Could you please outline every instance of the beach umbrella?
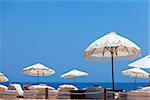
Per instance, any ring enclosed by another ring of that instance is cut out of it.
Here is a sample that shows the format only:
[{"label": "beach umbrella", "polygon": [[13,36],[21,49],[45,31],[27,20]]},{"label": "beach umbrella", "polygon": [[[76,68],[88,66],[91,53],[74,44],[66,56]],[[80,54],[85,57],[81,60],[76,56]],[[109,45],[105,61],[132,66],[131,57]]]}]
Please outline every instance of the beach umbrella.
[{"label": "beach umbrella", "polygon": [[8,79],[4,74],[0,73],[0,82],[7,82],[8,80]]},{"label": "beach umbrella", "polygon": [[136,83],[136,79],[139,78],[144,78],[148,79],[149,77],[149,73],[148,73],[145,71],[139,68],[133,68],[129,69],[122,71],[122,75],[132,77],[136,78],[135,79],[135,85]]},{"label": "beach umbrella", "polygon": [[31,90],[45,90],[47,88],[50,90],[54,90],[56,89],[50,86],[44,85],[33,85],[28,88]]},{"label": "beach umbrella", "polygon": [[49,76],[55,73],[55,71],[51,69],[40,63],[36,63],[38,64],[35,64],[23,69],[22,71],[23,73],[28,75],[37,76],[38,78],[38,84],[39,82],[39,76]]},{"label": "beach umbrella", "polygon": [[0,91],[5,91],[9,88],[8,87],[4,85],[0,85]]},{"label": "beach umbrella", "polygon": [[148,55],[140,59],[129,64],[128,66],[140,68],[143,68],[150,69],[150,55]]},{"label": "beach umbrella", "polygon": [[60,91],[67,91],[74,90],[78,90],[78,88],[77,87],[73,85],[63,84],[62,86],[61,84],[57,90]]},{"label": "beach umbrella", "polygon": [[62,75],[61,74],[61,78],[74,78],[74,82],[75,80],[75,78],[83,76],[88,76],[88,73],[86,72],[80,71],[76,69],[74,69],[70,71]]},{"label": "beach umbrella", "polygon": [[85,60],[90,61],[96,62],[111,61],[112,65],[112,85],[113,91],[115,87],[114,84],[114,60],[130,60],[140,56],[141,54],[141,50],[137,45],[126,38],[123,37],[119,35],[118,36],[116,32],[112,32],[110,33],[109,33],[100,38],[95,41],[90,45],[87,47],[84,53],[84,56]]},{"label": "beach umbrella", "polygon": [[[139,68],[150,69],[150,55],[148,55],[144,57],[133,62],[128,65],[129,66]],[[149,72],[149,76],[150,78],[150,74]],[[150,84],[150,80],[149,78],[149,82]]]}]

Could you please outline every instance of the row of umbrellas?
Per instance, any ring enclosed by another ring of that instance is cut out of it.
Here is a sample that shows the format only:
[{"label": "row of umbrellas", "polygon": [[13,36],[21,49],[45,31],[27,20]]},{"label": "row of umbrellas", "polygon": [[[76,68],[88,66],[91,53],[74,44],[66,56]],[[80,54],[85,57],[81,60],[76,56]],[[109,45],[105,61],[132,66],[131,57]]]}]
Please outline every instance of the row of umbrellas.
[{"label": "row of umbrellas", "polygon": [[142,78],[149,79],[150,81],[150,73],[147,72],[141,69],[150,69],[150,55],[148,55],[144,57],[128,65],[131,67],[135,67],[133,68],[132,68],[125,70],[122,72],[124,76],[136,77],[135,78],[135,84],[136,82],[136,78]]},{"label": "row of umbrellas", "polygon": [[[55,71],[40,63],[36,63],[38,64],[35,64],[23,69],[22,72],[25,74],[33,76],[37,76],[37,79],[39,85],[39,77],[42,76],[49,76],[54,74],[55,72]],[[81,76],[88,76],[88,74],[89,73],[85,72],[75,69],[72,70],[62,75],[61,74],[61,78],[74,78],[74,79]],[[4,77],[4,74],[0,73],[0,82],[4,82],[8,81],[8,79],[5,75]]]},{"label": "row of umbrellas", "polygon": [[[34,76],[38,76],[38,84],[39,82],[39,76],[49,76],[54,74],[55,72],[55,71],[49,68],[42,64],[38,63],[36,64],[35,64],[23,69],[22,72],[26,74]],[[74,69],[70,71],[65,73],[66,74],[61,75],[62,78],[74,78],[75,79],[77,77],[84,76],[88,76],[88,73],[82,71],[76,70],[78,69]]]},{"label": "row of umbrellas", "polygon": [[[89,45],[86,49],[84,53],[84,59],[88,61],[97,62],[111,62],[112,72],[112,87],[113,91],[115,89],[114,74],[114,60],[131,60],[141,56],[141,50],[139,46],[138,46],[133,42],[119,35],[115,32],[111,32],[107,34],[98,39]],[[52,73],[50,74],[46,74],[42,71],[34,72],[36,69],[34,68],[25,68],[23,72],[27,74],[29,74],[27,70],[30,70],[30,72],[33,72],[31,75],[34,74],[35,76],[46,75],[50,75],[55,72],[51,70],[46,69],[48,70],[45,71],[49,72],[50,71]],[[148,67],[144,65],[146,65],[150,66],[150,65],[148,61],[144,62],[141,60],[130,64],[129,66],[141,68],[142,65],[144,69]],[[149,57],[148,58],[149,60]],[[63,78],[63,75],[62,76]]]},{"label": "row of umbrellas", "polygon": [[[150,55],[149,55],[145,57],[140,59],[139,60],[134,62],[128,65],[136,68],[132,68],[122,71],[122,74],[125,76],[135,77],[135,84],[136,82],[136,78],[144,78],[148,79],[150,78],[150,74],[147,72],[139,68],[150,68],[149,65],[150,64],[145,64],[150,62]],[[26,74],[34,76],[38,76],[38,84],[39,82],[39,76],[49,76],[54,74],[55,72],[55,71],[49,68],[42,64],[38,63],[36,64],[35,64],[23,69],[22,72]],[[62,75],[61,74],[61,78],[73,78],[75,79],[77,77],[84,76],[88,76],[88,73],[74,69],[70,71]],[[8,79],[5,75],[4,77],[4,74],[0,73],[0,82],[4,82],[8,81]],[[139,64],[142,64],[142,63],[144,64],[139,66]]]}]

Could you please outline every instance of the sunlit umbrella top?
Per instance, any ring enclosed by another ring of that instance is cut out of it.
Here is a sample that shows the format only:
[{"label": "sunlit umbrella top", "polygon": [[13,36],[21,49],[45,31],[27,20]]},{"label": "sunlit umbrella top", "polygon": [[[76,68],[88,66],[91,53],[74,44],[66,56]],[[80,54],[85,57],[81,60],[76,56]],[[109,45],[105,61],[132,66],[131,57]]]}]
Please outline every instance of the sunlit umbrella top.
[{"label": "sunlit umbrella top", "polygon": [[129,69],[122,71],[122,73],[124,76],[128,76],[138,78],[149,78],[149,73],[148,73],[145,71],[139,68],[133,68]]},{"label": "sunlit umbrella top", "polygon": [[74,90],[78,90],[78,88],[76,86],[67,84],[63,84],[65,85],[60,85],[58,89],[58,90],[69,89]]},{"label": "sunlit umbrella top", "polygon": [[5,76],[3,75],[5,74],[0,73],[0,82],[7,82],[8,80],[9,79]]},{"label": "sunlit umbrella top", "polygon": [[74,78],[82,76],[88,76],[88,73],[74,69],[75,70],[72,70],[60,76],[63,78]]},{"label": "sunlit umbrella top", "polygon": [[44,85],[33,85],[28,88],[32,90],[32,89],[35,90],[33,89],[37,90],[35,89],[39,90],[42,90],[46,88],[51,89],[49,90],[54,90],[56,89],[50,86]]},{"label": "sunlit umbrella top", "polygon": [[129,66],[133,67],[142,68],[150,68],[150,55],[148,55],[140,59],[129,64]]},{"label": "sunlit umbrella top", "polygon": [[105,61],[112,61],[110,60],[111,58],[111,52],[113,52],[114,61],[115,60],[119,60],[132,59],[136,57],[139,57],[141,53],[141,51],[139,47],[137,45],[126,38],[123,37],[119,35],[118,36],[116,32],[112,32],[110,33],[109,33],[100,38],[95,41],[90,45],[87,47],[84,53],[84,56],[85,60],[92,61],[98,61],[96,62]]},{"label": "sunlit umbrella top", "polygon": [[2,90],[6,91],[8,88],[7,86],[3,85],[0,84],[0,92]]},{"label": "sunlit umbrella top", "polygon": [[55,73],[55,71],[49,68],[42,64],[38,63],[36,64],[35,64],[23,69],[22,72],[29,75],[36,76],[47,76],[51,75]]}]

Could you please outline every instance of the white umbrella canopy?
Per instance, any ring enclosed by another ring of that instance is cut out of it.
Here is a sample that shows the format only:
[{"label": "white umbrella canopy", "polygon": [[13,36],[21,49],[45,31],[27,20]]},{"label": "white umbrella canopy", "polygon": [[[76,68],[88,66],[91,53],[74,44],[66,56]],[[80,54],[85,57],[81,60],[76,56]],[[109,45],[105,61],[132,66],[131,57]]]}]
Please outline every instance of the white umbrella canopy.
[{"label": "white umbrella canopy", "polygon": [[25,74],[33,76],[38,76],[38,85],[39,83],[39,76],[49,76],[54,74],[55,72],[55,71],[51,69],[40,63],[36,63],[38,64],[35,64],[23,69],[22,72]]},{"label": "white umbrella canopy", "polygon": [[22,72],[29,75],[36,76],[47,76],[51,75],[55,73],[55,71],[51,69],[40,63],[36,63],[38,64],[35,64],[23,69]]},{"label": "white umbrella canopy", "polygon": [[[135,79],[135,84],[136,86],[136,79],[138,78],[142,78],[149,79],[150,77],[149,78],[149,73],[148,73],[145,71],[139,68],[132,68],[130,69],[129,69],[122,71],[122,74],[125,76],[134,77]],[[135,87],[135,88],[136,88],[137,87]]]},{"label": "white umbrella canopy", "polygon": [[9,79],[5,76],[3,75],[5,74],[0,73],[0,82],[7,82],[8,80]]},{"label": "white umbrella canopy", "polygon": [[150,68],[150,55],[148,55],[140,59],[129,64],[128,66],[140,68]]},{"label": "white umbrella canopy", "polygon": [[5,91],[9,88],[7,86],[3,85],[0,84],[0,91]]},{"label": "white umbrella canopy", "polygon": [[122,71],[122,74],[125,76],[133,77],[138,78],[149,78],[149,73],[148,73],[145,71],[139,68],[133,68],[129,69]]},{"label": "white umbrella canopy", "polygon": [[33,85],[29,87],[29,89],[34,90],[45,90],[47,88],[51,90],[55,90],[56,89],[50,86],[44,85]]},{"label": "white umbrella canopy", "polygon": [[127,60],[125,59],[129,60],[140,56],[141,54],[141,50],[136,44],[125,38],[119,35],[115,32],[110,32],[112,33],[109,33],[100,38],[95,41],[90,45],[87,47],[84,53],[84,56],[85,60],[97,62],[110,61],[111,61],[111,58],[112,54],[110,53],[113,53],[113,56],[114,60]]},{"label": "white umbrella canopy", "polygon": [[88,73],[86,72],[81,71],[74,69],[60,76],[63,78],[74,78],[82,76],[88,76]]},{"label": "white umbrella canopy", "polygon": [[92,44],[87,47],[84,53],[84,56],[85,60],[89,61],[98,62],[111,61],[112,63],[112,87],[114,91],[114,60],[130,60],[140,56],[141,54],[141,49],[134,43],[126,38],[123,37],[119,35],[118,36],[116,32],[112,32],[110,33],[109,33],[98,39],[92,43]]},{"label": "white umbrella canopy", "polygon": [[58,89],[56,90],[61,91],[65,91],[74,90],[78,90],[78,88],[76,86],[67,84],[63,84],[65,85],[60,85]]}]

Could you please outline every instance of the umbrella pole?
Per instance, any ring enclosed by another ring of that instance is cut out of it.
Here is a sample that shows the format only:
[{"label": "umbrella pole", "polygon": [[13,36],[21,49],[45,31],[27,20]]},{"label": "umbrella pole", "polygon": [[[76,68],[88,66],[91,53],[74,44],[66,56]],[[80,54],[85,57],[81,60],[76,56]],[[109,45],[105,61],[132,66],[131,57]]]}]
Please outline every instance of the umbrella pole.
[{"label": "umbrella pole", "polygon": [[136,81],[137,77],[135,77],[135,91],[136,89]]},{"label": "umbrella pole", "polygon": [[39,84],[39,70],[38,72],[38,78],[37,76],[38,86]]},{"label": "umbrella pole", "polygon": [[150,72],[149,74],[149,87],[150,85]]},{"label": "umbrella pole", "polygon": [[114,84],[114,61],[113,56],[113,52],[111,52],[111,56],[112,68],[112,87],[113,91],[115,87]]},{"label": "umbrella pole", "polygon": [[[114,83],[114,61],[113,56],[113,52],[111,52],[111,56],[112,68],[112,88],[114,92],[114,86],[115,88]],[[115,94],[113,92],[113,100],[115,98]]]},{"label": "umbrella pole", "polygon": [[74,79],[74,86],[76,82],[76,76]]}]

